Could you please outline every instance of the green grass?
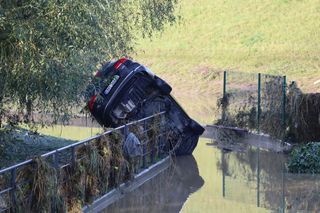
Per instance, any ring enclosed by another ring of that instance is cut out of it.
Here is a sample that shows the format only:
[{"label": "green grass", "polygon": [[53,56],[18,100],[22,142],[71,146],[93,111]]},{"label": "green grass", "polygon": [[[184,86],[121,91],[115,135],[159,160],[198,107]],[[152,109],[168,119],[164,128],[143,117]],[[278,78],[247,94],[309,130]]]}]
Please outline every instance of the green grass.
[{"label": "green grass", "polygon": [[145,38],[139,41],[137,53],[133,58],[147,65],[155,72],[171,83],[176,89],[176,94],[180,94],[185,90],[200,87],[195,93],[210,94],[216,90],[221,89],[213,86],[209,74],[217,71],[226,69],[249,72],[259,72],[286,75],[292,80],[297,80],[305,91],[320,91],[320,84],[315,85],[314,82],[320,79],[320,0],[274,0],[270,1],[238,0],[181,0],[178,14],[182,16],[181,22],[172,26],[167,26],[164,32],[153,37],[151,41]]},{"label": "green grass", "polygon": [[66,126],[56,125],[49,127],[39,128],[37,132],[41,134],[34,134],[29,131],[27,127],[22,125],[22,126],[11,130],[5,129],[0,129],[0,139],[3,143],[0,146],[0,152],[2,159],[0,163],[0,169],[14,164],[48,152],[57,149],[75,142],[81,140],[88,138],[102,132],[102,129],[98,128],[83,127],[75,126]]}]

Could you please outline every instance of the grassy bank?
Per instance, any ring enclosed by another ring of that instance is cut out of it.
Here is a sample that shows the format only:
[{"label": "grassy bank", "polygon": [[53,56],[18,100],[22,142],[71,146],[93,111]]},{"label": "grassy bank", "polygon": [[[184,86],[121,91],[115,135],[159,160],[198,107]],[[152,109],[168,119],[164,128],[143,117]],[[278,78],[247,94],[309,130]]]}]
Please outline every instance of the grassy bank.
[{"label": "grassy bank", "polygon": [[1,157],[0,168],[2,168],[30,159],[34,157],[65,146],[80,140],[82,140],[97,134],[101,132],[101,129],[96,128],[92,128],[73,126],[61,126],[55,125],[55,126],[43,128],[38,129],[37,133],[28,130],[28,128],[19,127],[13,128],[6,128],[0,129],[0,153]]},{"label": "grassy bank", "polygon": [[234,1],[229,0],[225,1],[219,0],[215,1],[207,0],[181,0],[179,13],[182,17],[180,24],[167,27],[163,33],[153,37],[152,42],[148,39],[140,40],[138,50],[135,59],[147,65],[155,72],[164,78],[173,85],[175,94],[180,99],[191,93],[199,95],[210,95],[221,89],[213,83],[215,78],[214,72],[229,69],[238,71],[270,73],[281,75],[288,75],[289,79],[296,80],[305,92],[320,90],[320,84],[314,84],[320,77],[320,0],[285,0],[263,1],[244,0]]},{"label": "grassy bank", "polygon": [[12,129],[4,128],[6,129],[0,129],[0,157],[1,155],[0,169],[16,164],[34,157],[48,152],[62,147],[76,141],[68,139],[52,136],[40,134],[35,133],[24,128],[18,127]]}]

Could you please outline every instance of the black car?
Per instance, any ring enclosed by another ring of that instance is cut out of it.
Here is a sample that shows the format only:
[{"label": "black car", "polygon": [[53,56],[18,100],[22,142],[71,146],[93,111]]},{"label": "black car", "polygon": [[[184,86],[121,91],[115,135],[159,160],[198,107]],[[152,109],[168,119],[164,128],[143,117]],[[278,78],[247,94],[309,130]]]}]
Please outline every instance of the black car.
[{"label": "black car", "polygon": [[116,127],[124,124],[125,122],[132,121],[148,116],[160,111],[167,111],[166,128],[170,128],[174,134],[173,139],[178,144],[174,151],[176,155],[184,155],[191,154],[196,146],[200,135],[204,132],[204,128],[195,121],[189,117],[186,113],[170,94],[172,88],[166,82],[155,75],[146,67],[138,63],[126,58],[122,58],[117,61],[111,61],[105,64],[100,71],[97,72],[94,82],[88,88],[87,93],[89,109],[93,116],[102,126],[109,127]]}]

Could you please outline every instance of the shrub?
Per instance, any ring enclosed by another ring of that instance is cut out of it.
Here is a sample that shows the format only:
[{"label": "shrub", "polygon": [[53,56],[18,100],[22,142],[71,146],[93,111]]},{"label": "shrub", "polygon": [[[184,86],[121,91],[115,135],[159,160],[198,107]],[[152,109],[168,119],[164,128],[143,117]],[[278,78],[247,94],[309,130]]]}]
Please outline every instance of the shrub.
[{"label": "shrub", "polygon": [[288,165],[289,172],[296,173],[320,173],[320,142],[311,142],[307,144],[300,146],[296,148],[291,152],[289,160]]}]

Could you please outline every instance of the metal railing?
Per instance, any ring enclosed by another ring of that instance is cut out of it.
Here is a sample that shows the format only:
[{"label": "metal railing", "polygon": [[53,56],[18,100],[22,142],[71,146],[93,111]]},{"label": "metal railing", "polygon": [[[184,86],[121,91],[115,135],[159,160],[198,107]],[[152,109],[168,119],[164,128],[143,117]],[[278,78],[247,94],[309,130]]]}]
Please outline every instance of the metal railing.
[{"label": "metal railing", "polygon": [[[121,145],[126,140],[129,133],[132,132],[135,134],[131,129],[136,125],[138,125],[141,131],[143,138],[139,138],[142,149],[142,153],[135,162],[130,162],[135,174],[146,168],[170,154],[168,149],[166,147],[167,139],[169,131],[165,124],[165,111],[131,122],[113,129],[108,130],[99,135],[94,136],[58,149],[49,152],[41,155],[41,158],[45,160],[55,170],[58,181],[57,185],[62,184],[63,180],[59,180],[59,174],[61,170],[67,167],[72,167],[76,162],[81,160],[76,152],[82,146],[97,142],[96,140],[113,133],[119,133],[122,137]],[[30,165],[34,162],[33,158],[9,167],[0,170],[0,212],[16,212],[15,208],[17,205],[17,195],[19,186],[27,183],[23,181],[17,182],[17,176],[22,169]],[[157,135],[152,138],[148,137],[148,132],[156,130]],[[51,212],[55,212],[57,211],[54,206],[54,200],[51,204]],[[157,123],[150,124],[156,119],[157,119]],[[1,186],[1,180],[5,180],[3,182]],[[108,191],[112,189],[108,187]],[[101,196],[101,194],[95,197]]]}]

